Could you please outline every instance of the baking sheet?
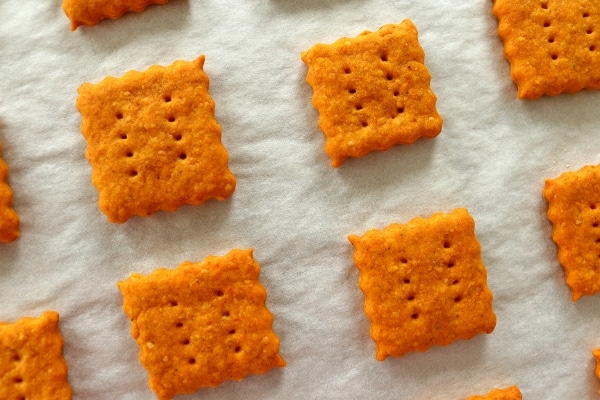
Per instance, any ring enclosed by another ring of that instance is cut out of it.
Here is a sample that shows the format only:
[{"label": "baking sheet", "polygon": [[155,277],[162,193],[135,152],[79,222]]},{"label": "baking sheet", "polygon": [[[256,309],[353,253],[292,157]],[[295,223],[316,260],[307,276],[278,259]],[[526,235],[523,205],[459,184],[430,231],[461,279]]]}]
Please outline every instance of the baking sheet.
[{"label": "baking sheet", "polygon": [[[59,312],[74,399],[151,399],[146,373],[138,361],[138,349],[130,334],[116,282],[134,272],[148,273],[160,266],[174,268],[185,260],[198,261],[212,254],[223,255],[233,248],[253,248],[262,268],[261,276],[287,367],[179,398],[183,399],[346,399],[350,398],[459,399],[516,383],[527,399],[594,399],[598,386],[590,351],[600,345],[599,297],[587,297],[573,304],[553,245],[542,192],[544,179],[600,161],[596,145],[600,93],[586,91],[528,102],[517,100],[489,1],[440,2],[431,0],[274,0],[254,1],[178,0],[72,32],[59,0],[1,0],[0,5],[0,136],[21,223],[21,236],[15,243],[0,245],[0,320],[7,321],[53,309]],[[206,55],[205,69],[211,80],[210,90],[238,186],[232,198],[131,220],[121,225],[109,223],[97,207],[97,193],[90,181],[91,169],[84,157],[86,144],[79,130],[81,118],[75,106],[78,85],[157,64],[168,65],[177,59],[192,60],[201,54]],[[377,363],[357,277],[347,236],[440,211],[448,212],[457,207],[467,207],[474,218],[498,320],[494,333]],[[408,18],[417,26],[444,124],[442,133],[436,138],[347,161],[335,170],[323,150],[324,138],[319,128],[300,53],[318,42],[330,43],[343,36],[351,36]]]}]

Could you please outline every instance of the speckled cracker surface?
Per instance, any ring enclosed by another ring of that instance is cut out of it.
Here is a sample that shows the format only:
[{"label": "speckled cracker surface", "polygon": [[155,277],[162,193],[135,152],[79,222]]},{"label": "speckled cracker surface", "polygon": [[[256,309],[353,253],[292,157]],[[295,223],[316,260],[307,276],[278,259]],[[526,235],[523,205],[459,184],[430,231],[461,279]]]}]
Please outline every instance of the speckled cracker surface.
[{"label": "speckled cracker surface", "polygon": [[13,200],[13,193],[8,183],[8,169],[7,165],[2,158],[2,146],[0,143],[0,242],[8,243],[14,241],[19,235],[19,218],[12,206]]},{"label": "speckled cracker surface", "polygon": [[519,388],[516,386],[512,386],[505,389],[495,389],[485,395],[479,396],[471,396],[466,400],[522,400],[522,395]]},{"label": "speckled cracker surface", "polygon": [[442,120],[435,107],[437,98],[430,87],[430,74],[424,63],[424,52],[418,41],[417,29],[410,20],[405,20],[400,24],[388,24],[374,32],[366,31],[354,38],[342,38],[331,44],[318,44],[302,54],[301,58],[308,67],[307,80],[313,90],[312,102],[319,113],[319,126],[326,136],[325,152],[331,157],[333,167],[339,167],[347,157],[362,157],[371,151],[388,149],[394,145],[411,143],[422,137],[433,138],[441,132]]},{"label": "speckled cracker surface", "polygon": [[12,324],[0,322],[0,399],[13,400],[33,399],[56,400],[71,400],[72,392],[67,380],[68,366],[62,355],[63,339],[58,327],[59,314],[53,311],[46,311],[38,318],[24,317]]},{"label": "speckled cracker surface", "polygon": [[226,380],[240,380],[252,373],[264,373],[272,368],[285,366],[285,362],[279,354],[279,340],[272,330],[273,317],[265,305],[266,291],[258,280],[260,267],[253,257],[252,250],[233,250],[225,256],[212,256],[197,264],[188,262],[184,263],[174,270],[159,269],[146,276],[135,274],[118,284],[124,299],[124,310],[132,322],[131,334],[140,346],[140,361],[149,373],[149,384],[160,400],[169,399],[178,394],[191,393],[203,387],[216,386]]},{"label": "speckled cracker surface", "polygon": [[575,172],[566,172],[554,179],[546,179],[543,194],[548,203],[547,215],[553,226],[552,238],[558,249],[558,259],[565,272],[566,283],[570,287],[573,301],[577,301],[584,295],[592,295],[600,291],[600,190],[600,166],[586,166]]},{"label": "speckled cracker surface", "polygon": [[78,91],[77,106],[82,116],[81,130],[87,142],[86,156],[92,167],[92,181],[99,193],[99,206],[111,222],[124,222],[133,215],[147,216],[159,210],[173,211],[185,204],[201,204],[210,198],[222,200],[230,196],[235,189],[236,181],[228,166],[228,154],[221,141],[221,129],[214,116],[214,102],[208,92],[209,80],[203,69],[204,55],[192,62],[178,61],[167,67],[153,66],[144,72],[131,71],[120,78],[109,77],[97,84],[83,84]]},{"label": "speckled cracker surface", "polygon": [[390,356],[400,357],[411,351],[424,351],[435,345],[446,345],[458,339],[469,339],[480,333],[491,333],[495,327],[496,317],[492,308],[492,294],[487,285],[487,273],[480,254],[480,246],[474,234],[474,221],[466,209],[457,209],[449,214],[437,213],[428,218],[414,218],[406,224],[393,224],[383,230],[371,230],[360,236],[350,235],[349,239],[355,248],[354,261],[360,272],[359,285],[365,296],[365,312],[371,322],[370,333],[377,347],[376,358],[381,361]]},{"label": "speckled cracker surface", "polygon": [[499,22],[498,33],[504,43],[504,53],[510,64],[512,77],[518,88],[518,97],[524,99],[536,99],[543,95],[554,95],[564,92],[574,92],[584,89],[600,89],[600,3],[593,0],[495,0],[493,11]]},{"label": "speckled cracker surface", "polygon": [[63,0],[62,8],[65,13],[71,22],[71,30],[75,30],[77,27],[82,25],[93,26],[97,24],[102,20],[107,18],[116,19],[128,12],[141,12],[148,6],[152,4],[165,4],[169,0]]}]

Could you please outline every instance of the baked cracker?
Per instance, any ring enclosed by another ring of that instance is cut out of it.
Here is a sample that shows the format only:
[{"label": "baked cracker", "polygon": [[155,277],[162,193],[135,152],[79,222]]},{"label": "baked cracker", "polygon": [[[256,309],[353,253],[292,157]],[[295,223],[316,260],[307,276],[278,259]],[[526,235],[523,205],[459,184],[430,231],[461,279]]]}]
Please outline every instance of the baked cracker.
[{"label": "baked cracker", "polygon": [[428,218],[415,218],[406,224],[393,224],[383,230],[370,230],[361,236],[350,235],[349,239],[355,248],[354,261],[360,272],[359,285],[365,296],[364,309],[371,323],[370,333],[377,347],[376,357],[380,362],[389,356],[400,357],[411,351],[424,351],[435,345],[446,345],[458,339],[469,339],[480,333],[490,333],[495,329],[496,317],[492,308],[492,294],[487,285],[487,273],[480,254],[480,246],[474,234],[474,221],[466,209],[459,208],[449,214],[437,213]]},{"label": "baked cracker", "polygon": [[241,380],[251,373],[263,374],[272,368],[285,366],[285,361],[279,354],[279,340],[272,330],[273,316],[265,305],[266,291],[258,280],[260,267],[253,257],[253,251],[236,249],[223,256],[212,256],[199,263],[185,262],[174,270],[158,269],[146,276],[135,274],[117,284],[124,298],[124,311],[132,321],[131,334],[140,347],[140,361],[149,373],[149,385],[160,400],[169,399],[178,394],[192,393],[201,388],[216,386],[227,380]]}]

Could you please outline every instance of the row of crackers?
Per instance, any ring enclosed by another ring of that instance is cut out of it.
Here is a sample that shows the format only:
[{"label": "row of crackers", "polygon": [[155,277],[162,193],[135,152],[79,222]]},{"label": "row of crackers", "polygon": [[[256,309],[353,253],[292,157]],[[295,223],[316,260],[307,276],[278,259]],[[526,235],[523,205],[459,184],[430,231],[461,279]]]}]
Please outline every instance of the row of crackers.
[{"label": "row of crackers", "polygon": [[[200,204],[209,199],[226,199],[235,190],[235,179],[227,167],[228,156],[220,140],[222,131],[214,118],[214,103],[208,94],[208,78],[203,71],[204,56],[190,63],[178,61],[168,67],[154,66],[143,72],[131,71],[121,78],[110,77],[96,85],[86,84],[80,88],[77,106],[82,115],[82,132],[88,143],[86,156],[93,168],[92,180],[99,192],[99,206],[111,222],[124,222],[133,215],[147,216],[159,210],[176,210],[181,204]],[[185,263],[174,271],[160,269],[145,277],[137,274],[118,284],[124,296],[124,310],[132,320],[132,334],[140,346],[140,360],[149,373],[149,385],[161,400],[200,389],[286,364],[278,353],[279,341],[271,329],[272,317],[265,305],[266,293],[258,281],[259,267],[250,250],[235,250],[223,257],[210,257],[199,264]],[[384,230],[348,237],[355,247],[355,261],[361,273],[359,284],[365,295],[365,311],[371,322],[371,335],[377,346],[377,360],[421,350],[493,331],[496,322],[473,222],[466,209],[458,209],[450,213],[415,219],[406,224],[394,224]],[[402,24],[385,26],[376,32],[365,32],[353,39],[343,38],[331,45],[317,45],[301,55],[308,68],[307,82],[314,88],[313,103],[320,113],[319,124],[326,137],[325,149],[336,168],[348,157],[361,157],[373,151],[437,136],[443,123],[435,108],[436,97],[429,87],[430,77],[413,23],[406,19]],[[595,35],[600,10],[584,1],[575,3],[495,1],[494,10],[520,98],[532,98],[598,87]],[[594,189],[600,180],[598,167],[588,167],[547,182],[544,194],[549,204],[548,215],[554,226],[553,236],[574,299],[599,291],[600,281],[593,270],[598,260],[600,206]],[[61,355],[63,341],[58,330],[58,314],[50,311],[37,318],[25,318],[13,324],[2,324],[9,344],[1,343],[7,371],[1,389],[28,398],[39,389],[45,398],[69,398],[71,393],[66,382],[67,367]],[[117,18],[127,11],[140,11],[150,4],[167,2],[146,0],[109,2],[65,0],[63,7],[75,28],[80,25],[94,25],[104,18]],[[12,195],[8,187],[6,166],[0,162],[0,239],[9,243],[18,236],[18,217],[11,207]],[[491,391],[487,398],[522,398],[518,387]],[[39,370],[53,370],[56,386],[46,383],[35,389]],[[28,345],[43,345],[48,358],[30,355]],[[574,60],[584,67],[579,72],[570,66]],[[567,25],[571,36],[560,36]]]}]

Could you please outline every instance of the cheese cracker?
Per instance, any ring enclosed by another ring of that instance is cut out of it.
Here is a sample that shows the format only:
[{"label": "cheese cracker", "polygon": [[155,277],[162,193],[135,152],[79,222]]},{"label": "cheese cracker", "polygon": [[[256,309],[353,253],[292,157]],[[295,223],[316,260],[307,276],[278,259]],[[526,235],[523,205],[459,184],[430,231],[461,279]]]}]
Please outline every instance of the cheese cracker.
[{"label": "cheese cracker", "polygon": [[279,354],[279,340],[272,330],[273,317],[265,305],[266,291],[258,280],[260,266],[253,258],[252,250],[232,250],[229,254],[220,257],[212,256],[199,263],[184,263],[174,270],[158,269],[146,276],[134,274],[124,281],[117,283],[124,299],[124,310],[132,322],[131,332],[140,347],[140,361],[149,373],[149,384],[160,400],[169,399],[178,394],[191,393],[203,387],[216,386],[226,380],[240,380],[252,373],[264,373],[272,368],[285,366],[285,362]]},{"label": "cheese cracker", "polygon": [[221,129],[214,116],[214,102],[208,92],[209,80],[203,69],[205,57],[200,55],[194,62],[177,61],[168,67],[154,66],[143,72],[131,71],[120,78],[109,77],[97,84],[86,83],[79,88],[77,106],[82,116],[81,131],[87,142],[86,156],[92,167],[92,181],[99,193],[99,206],[111,222],[124,222],[134,215],[147,216],[159,210],[174,211],[184,204],[199,205],[209,199],[225,199],[233,193],[237,181],[228,168],[228,154],[221,142]]},{"label": "cheese cracker", "polygon": [[466,400],[522,400],[522,395],[519,388],[516,386],[512,386],[504,389],[495,389],[485,395],[479,396],[471,396]]},{"label": "cheese cracker", "polygon": [[12,324],[0,322],[0,399],[15,400],[23,399],[64,400],[72,399],[72,392],[67,380],[68,366],[62,355],[64,341],[58,327],[59,314],[53,311],[46,311],[38,318],[24,317]]},{"label": "cheese cracker", "polygon": [[584,89],[600,89],[600,3],[593,0],[494,0],[493,12],[499,21],[498,32],[504,44],[504,53],[510,64],[512,77],[518,88],[518,97],[522,99],[536,99],[543,95],[554,95],[564,92],[574,92]]},{"label": "cheese cracker", "polygon": [[424,63],[424,52],[418,41],[417,29],[408,18],[400,24],[385,25],[376,32],[365,31],[355,38],[342,38],[331,44],[317,44],[300,56],[308,68],[307,81],[313,89],[313,104],[319,113],[319,125],[326,137],[325,151],[331,157],[332,165],[338,168],[347,157],[362,157],[371,151],[388,149],[394,145],[411,143],[422,137],[431,138],[439,134],[442,127],[442,120],[435,107],[437,98],[430,87],[430,74]]},{"label": "cheese cracker", "polygon": [[0,143],[0,242],[8,243],[14,241],[19,235],[19,218],[12,206],[13,200],[13,193],[8,184],[8,168],[2,157],[2,146]]},{"label": "cheese cracker", "polygon": [[377,348],[376,357],[380,362],[390,355],[400,357],[411,351],[424,351],[434,345],[446,345],[458,339],[469,339],[480,333],[491,333],[495,327],[496,317],[492,308],[492,294],[486,285],[487,273],[480,254],[480,246],[474,234],[474,221],[466,209],[457,209],[449,214],[437,213],[429,218],[415,218],[406,224],[393,224],[383,230],[371,230],[360,236],[350,235],[349,239],[355,248],[354,261],[360,272],[359,285],[365,296],[364,310],[371,322],[370,332]]},{"label": "cheese cracker", "polygon": [[571,290],[572,300],[576,301],[584,295],[592,295],[600,291],[600,190],[600,166],[586,166],[575,172],[566,172],[554,179],[546,179],[543,194],[548,203],[547,215],[553,226],[552,238],[558,249],[558,259],[564,270],[566,282]]},{"label": "cheese cracker", "polygon": [[71,22],[71,30],[75,30],[77,27],[82,25],[93,26],[97,24],[102,20],[108,18],[113,19],[117,19],[127,12],[141,12],[148,6],[152,4],[165,4],[169,0],[63,0],[62,8],[65,13]]}]

